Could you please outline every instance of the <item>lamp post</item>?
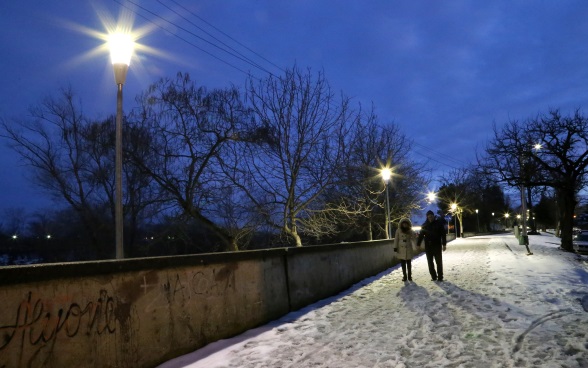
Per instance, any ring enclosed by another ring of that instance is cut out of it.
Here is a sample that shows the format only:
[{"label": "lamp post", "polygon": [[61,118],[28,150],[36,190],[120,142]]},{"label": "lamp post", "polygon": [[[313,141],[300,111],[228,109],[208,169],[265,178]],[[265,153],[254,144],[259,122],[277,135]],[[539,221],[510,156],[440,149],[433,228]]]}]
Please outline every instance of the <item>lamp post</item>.
[{"label": "lamp post", "polygon": [[387,168],[385,168],[381,170],[381,175],[383,180],[385,184],[386,198],[386,239],[390,239],[391,235],[390,224],[390,211],[389,202],[388,185],[391,178],[392,173],[391,169]]},{"label": "lamp post", "polygon": [[476,212],[477,224],[477,230],[478,234],[480,232],[479,219],[478,213],[479,213],[478,209],[476,209],[475,212]]},{"label": "lamp post", "polygon": [[109,44],[111,59],[114,71],[115,82],[117,86],[117,108],[115,134],[115,229],[116,259],[124,259],[123,234],[122,173],[122,107],[123,89],[133,49],[133,40],[129,34],[116,33],[109,36]]}]

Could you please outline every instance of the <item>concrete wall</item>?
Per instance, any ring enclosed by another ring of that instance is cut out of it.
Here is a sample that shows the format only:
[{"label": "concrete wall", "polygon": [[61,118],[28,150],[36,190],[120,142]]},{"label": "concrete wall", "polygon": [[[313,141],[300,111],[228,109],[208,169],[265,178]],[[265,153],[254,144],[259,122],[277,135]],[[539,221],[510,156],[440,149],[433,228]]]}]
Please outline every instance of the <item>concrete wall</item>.
[{"label": "concrete wall", "polygon": [[0,267],[0,368],[17,367],[151,367],[177,356],[193,351],[211,342],[236,335],[347,288],[354,283],[391,267],[394,263],[391,240],[323,246],[187,256],[9,267]]}]

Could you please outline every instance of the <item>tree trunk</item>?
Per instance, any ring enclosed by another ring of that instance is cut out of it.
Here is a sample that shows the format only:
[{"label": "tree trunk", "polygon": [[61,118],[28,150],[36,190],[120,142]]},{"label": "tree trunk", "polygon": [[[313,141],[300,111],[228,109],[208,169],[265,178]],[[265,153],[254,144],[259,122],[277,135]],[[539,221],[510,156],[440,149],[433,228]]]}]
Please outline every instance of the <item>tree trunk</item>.
[{"label": "tree trunk", "polygon": [[239,250],[236,238],[235,237],[231,237],[230,239],[230,243],[228,251],[235,251],[233,252],[239,251]]},{"label": "tree trunk", "polygon": [[301,239],[298,233],[297,234],[297,229],[296,225],[294,225],[290,227],[288,226],[284,226],[283,231],[287,234],[293,238],[296,247],[302,247],[302,244]]},{"label": "tree trunk", "polygon": [[573,252],[573,245],[572,241],[573,233],[573,217],[575,209],[577,203],[574,191],[565,189],[558,193],[558,208],[560,216],[561,245],[562,250]]},{"label": "tree trunk", "polygon": [[301,239],[299,235],[296,230],[296,227],[293,227],[292,232],[291,230],[290,234],[293,238],[295,242],[296,247],[302,247],[302,244]]},{"label": "tree trunk", "polygon": [[529,218],[527,219],[531,226],[531,230],[534,234],[537,230],[536,223],[534,219],[534,215],[531,192],[531,187],[527,187],[527,208],[529,211]]}]

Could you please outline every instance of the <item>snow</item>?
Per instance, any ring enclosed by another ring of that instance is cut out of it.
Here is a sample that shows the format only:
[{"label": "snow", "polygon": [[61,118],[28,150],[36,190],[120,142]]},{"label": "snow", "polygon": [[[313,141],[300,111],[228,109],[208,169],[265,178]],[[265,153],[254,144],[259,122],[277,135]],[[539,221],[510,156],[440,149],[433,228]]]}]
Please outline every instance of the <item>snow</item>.
[{"label": "snow", "polygon": [[459,239],[449,243],[443,257],[446,282],[430,281],[425,255],[413,259],[413,282],[402,283],[402,270],[397,266],[363,281],[342,293],[291,313],[278,320],[235,337],[210,344],[194,352],[162,364],[160,368],[200,367],[492,367],[588,367],[588,257],[559,250],[559,239],[549,234],[529,236],[531,256],[512,234]]}]

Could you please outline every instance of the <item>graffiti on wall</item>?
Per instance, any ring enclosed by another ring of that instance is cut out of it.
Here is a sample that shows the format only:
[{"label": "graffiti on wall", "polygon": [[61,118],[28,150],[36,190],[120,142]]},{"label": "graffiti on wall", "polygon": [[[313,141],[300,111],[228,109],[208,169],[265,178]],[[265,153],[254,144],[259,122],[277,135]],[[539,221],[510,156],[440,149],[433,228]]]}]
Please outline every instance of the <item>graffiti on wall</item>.
[{"label": "graffiti on wall", "polygon": [[[211,305],[216,305],[215,299],[222,299],[235,292],[235,271],[238,265],[226,265],[218,268],[185,268],[181,270],[153,270],[118,279],[113,285],[114,290],[95,289],[91,294],[78,297],[65,293],[48,296],[28,287],[23,290],[23,297],[20,301],[13,299],[13,306],[7,305],[5,301],[1,302],[3,314],[0,318],[0,368],[19,366],[51,366],[65,362],[79,362],[80,355],[88,358],[89,363],[98,357],[104,358],[107,351],[114,354],[109,356],[109,361],[124,366],[135,366],[147,356],[141,353],[139,329],[143,318],[150,315],[148,321],[163,321],[173,332],[175,320],[168,320],[168,312],[161,314],[163,308],[184,308],[178,316],[186,320],[186,324],[191,321],[185,304],[200,303],[205,299],[212,299]],[[238,314],[236,306],[226,304],[224,311],[227,323]],[[82,338],[74,342],[68,342],[73,337]],[[107,339],[95,340],[102,335]],[[77,346],[72,352],[72,346]]]},{"label": "graffiti on wall", "polygon": [[168,308],[171,303],[178,303],[182,304],[194,298],[205,298],[224,297],[229,290],[234,291],[235,287],[235,269],[232,267],[224,267],[219,270],[214,268],[206,270],[192,271],[181,273],[169,273],[162,283],[150,283],[149,276],[144,276],[140,288],[141,292],[145,295],[154,288],[157,292],[153,295],[156,296],[146,305],[146,310],[151,310],[161,308]]},{"label": "graffiti on wall", "polygon": [[83,303],[72,302],[60,307],[55,307],[53,302],[33,296],[33,292],[29,292],[27,297],[19,304],[13,316],[13,322],[0,326],[0,352],[14,344],[35,346],[53,341],[61,336],[74,337],[81,333],[86,335],[97,334],[114,333],[116,329],[115,318],[115,305],[114,300],[105,290],[101,290],[96,301],[90,301]]}]

